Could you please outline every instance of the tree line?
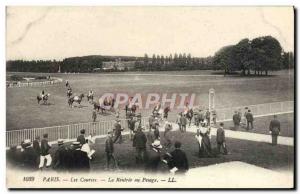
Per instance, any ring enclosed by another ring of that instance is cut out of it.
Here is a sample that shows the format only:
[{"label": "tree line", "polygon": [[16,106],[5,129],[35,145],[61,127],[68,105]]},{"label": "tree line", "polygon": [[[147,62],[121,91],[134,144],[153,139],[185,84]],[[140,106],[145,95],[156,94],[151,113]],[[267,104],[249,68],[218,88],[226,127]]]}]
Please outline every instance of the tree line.
[{"label": "tree line", "polygon": [[252,40],[246,39],[242,39],[241,41],[234,45],[227,46],[222,48],[214,55],[213,60],[213,64],[214,70],[224,70],[224,74],[229,74],[236,71],[240,71],[242,75],[249,75],[252,73],[256,75],[262,75],[263,73],[267,76],[269,71],[277,71],[275,70],[294,68],[294,57],[292,52],[284,52],[279,42],[274,38],[270,36],[264,36],[262,37],[255,38]]},{"label": "tree line", "polygon": [[125,61],[135,61],[135,65],[132,71],[149,71],[194,70],[222,70],[225,74],[229,74],[239,72],[243,75],[248,75],[253,74],[257,75],[268,74],[269,71],[274,71],[282,69],[294,68],[294,56],[292,52],[284,52],[279,42],[274,38],[270,36],[264,36],[262,37],[254,38],[253,40],[243,39],[236,44],[223,47],[212,56],[200,58],[201,57],[192,57],[191,54],[181,53],[170,54],[166,56],[158,54],[154,54],[150,57],[147,53],[143,57],[125,56],[107,56],[95,55],[80,57],[74,57],[66,58],[61,61],[51,60],[33,60],[29,61],[23,60],[10,60],[6,62],[6,67],[7,71],[26,72],[43,72],[52,73],[60,71],[61,72],[92,72],[96,69],[100,69],[101,72],[103,62],[108,61],[114,61],[118,60]]}]

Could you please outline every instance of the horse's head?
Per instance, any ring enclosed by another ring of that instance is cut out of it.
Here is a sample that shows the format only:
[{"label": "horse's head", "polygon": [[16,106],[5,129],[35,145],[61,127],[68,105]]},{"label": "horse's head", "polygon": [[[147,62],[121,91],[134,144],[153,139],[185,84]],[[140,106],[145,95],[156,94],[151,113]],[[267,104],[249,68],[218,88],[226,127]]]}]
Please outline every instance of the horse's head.
[{"label": "horse's head", "polygon": [[83,93],[78,97],[83,98],[84,96],[84,94]]}]

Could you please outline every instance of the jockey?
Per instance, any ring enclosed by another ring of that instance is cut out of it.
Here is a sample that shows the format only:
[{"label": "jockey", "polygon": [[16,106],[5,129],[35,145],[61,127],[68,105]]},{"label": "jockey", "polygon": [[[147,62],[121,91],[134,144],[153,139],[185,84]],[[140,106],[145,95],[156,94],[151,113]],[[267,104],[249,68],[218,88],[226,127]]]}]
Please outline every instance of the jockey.
[{"label": "jockey", "polygon": [[41,93],[41,98],[43,99],[45,95],[45,93],[43,89]]},{"label": "jockey", "polygon": [[93,96],[94,94],[93,90],[91,89],[89,92],[89,96]]}]

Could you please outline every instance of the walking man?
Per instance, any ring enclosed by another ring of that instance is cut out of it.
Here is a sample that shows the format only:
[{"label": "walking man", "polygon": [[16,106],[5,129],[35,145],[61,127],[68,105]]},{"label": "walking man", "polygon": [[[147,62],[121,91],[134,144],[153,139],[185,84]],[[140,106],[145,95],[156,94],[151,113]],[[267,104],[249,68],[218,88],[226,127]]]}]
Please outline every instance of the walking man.
[{"label": "walking man", "polygon": [[93,122],[96,122],[97,116],[96,110],[93,110],[92,115]]},{"label": "walking man", "polygon": [[46,166],[47,168],[50,167],[52,160],[52,158],[49,152],[49,151],[51,147],[48,143],[48,134],[44,134],[43,137],[43,139],[41,141],[41,152],[39,168],[40,169],[42,170],[44,166],[45,158],[46,160]]},{"label": "walking man", "polygon": [[136,133],[135,134],[133,138],[133,147],[137,148],[136,149],[136,164],[139,164],[144,163],[145,159],[146,151],[146,144],[147,140],[146,136],[142,130],[142,128],[138,128]]},{"label": "walking man", "polygon": [[249,126],[251,126],[250,130],[254,129],[253,128],[253,120],[254,122],[253,114],[252,114],[250,109],[249,109],[246,115],[247,125],[247,130],[249,130]]},{"label": "walking man", "polygon": [[233,116],[234,130],[237,130],[239,127],[241,119],[237,111],[235,111]]},{"label": "walking man", "polygon": [[113,143],[116,143],[118,139],[118,143],[121,144],[122,142],[122,136],[121,132],[125,129],[122,128],[120,123],[122,122],[118,119],[116,119],[116,121],[114,125],[114,130],[113,128],[115,138],[114,139]]},{"label": "walking man", "polygon": [[181,115],[180,120],[181,128],[181,132],[186,132],[187,119],[185,115]]},{"label": "walking man", "polygon": [[128,127],[130,131],[130,139],[132,140],[134,132],[135,132],[135,125],[136,121],[134,120],[133,116],[130,116],[130,117],[128,121]]},{"label": "walking man", "polygon": [[105,149],[107,161],[107,169],[109,169],[111,159],[112,161],[113,159],[114,167],[117,168],[118,168],[117,162],[114,155],[114,144],[112,138],[112,131],[109,131],[107,137],[106,141],[105,142]]},{"label": "walking man", "polygon": [[278,136],[280,135],[280,122],[278,120],[276,115],[274,115],[274,119],[270,122],[269,130],[272,138],[272,144],[273,146],[277,145]]},{"label": "walking man", "polygon": [[217,145],[218,153],[221,153],[221,147],[223,150],[223,154],[226,155],[228,153],[227,148],[225,141],[225,132],[223,126],[224,128],[224,124],[222,123],[220,123],[220,127],[217,130]]},{"label": "walking man", "polygon": [[78,141],[81,145],[85,144],[86,140],[85,139],[85,129],[81,129],[80,132],[80,134],[77,138],[77,143]]}]

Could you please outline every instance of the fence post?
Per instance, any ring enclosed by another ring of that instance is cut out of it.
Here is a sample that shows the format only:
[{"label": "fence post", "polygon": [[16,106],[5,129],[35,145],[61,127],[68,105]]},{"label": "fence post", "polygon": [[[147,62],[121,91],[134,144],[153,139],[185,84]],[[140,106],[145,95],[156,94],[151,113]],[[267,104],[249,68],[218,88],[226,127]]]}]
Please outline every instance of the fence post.
[{"label": "fence post", "polygon": [[70,139],[70,125],[68,125],[68,139]]}]

